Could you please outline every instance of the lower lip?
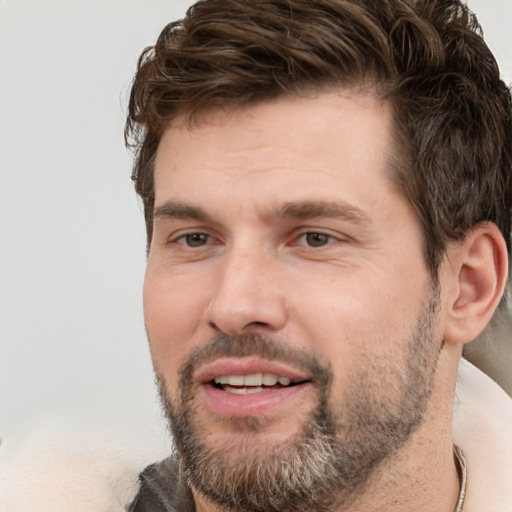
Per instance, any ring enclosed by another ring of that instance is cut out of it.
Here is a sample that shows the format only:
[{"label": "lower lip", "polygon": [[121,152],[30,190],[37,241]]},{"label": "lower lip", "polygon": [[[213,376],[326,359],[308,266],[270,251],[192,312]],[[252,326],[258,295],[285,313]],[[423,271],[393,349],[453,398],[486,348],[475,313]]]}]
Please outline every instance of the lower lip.
[{"label": "lower lip", "polygon": [[258,393],[238,395],[224,391],[210,384],[201,385],[202,394],[207,404],[212,411],[221,416],[228,417],[240,417],[259,416],[271,413],[274,409],[290,405],[297,400],[297,398],[312,386],[309,382],[288,387],[268,390]]}]

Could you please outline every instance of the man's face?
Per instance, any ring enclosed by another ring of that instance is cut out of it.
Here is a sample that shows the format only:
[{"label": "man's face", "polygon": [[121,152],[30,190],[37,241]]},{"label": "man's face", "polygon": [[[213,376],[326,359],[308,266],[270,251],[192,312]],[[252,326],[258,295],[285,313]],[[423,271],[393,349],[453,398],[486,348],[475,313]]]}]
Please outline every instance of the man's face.
[{"label": "man's face", "polygon": [[[420,422],[427,404],[441,336],[437,320],[438,296],[423,262],[421,228],[409,203],[393,187],[389,174],[391,108],[367,95],[347,92],[307,98],[285,98],[228,111],[214,110],[202,113],[196,126],[178,118],[162,137],[155,164],[155,221],[144,290],[145,318],[155,368],[180,451],[186,470],[195,475],[210,463],[210,471],[203,480],[211,480],[213,473],[227,474],[220,494],[235,493],[232,482],[238,478],[247,487],[255,476],[246,470],[255,464],[268,479],[285,478],[286,467],[317,457],[311,438],[328,437],[319,460],[332,455],[343,474],[339,480],[317,476],[328,483],[327,493],[343,485],[349,492],[362,484],[375,466],[398,449]],[[271,504],[252,507],[243,499],[224,503],[246,510],[299,510],[297,504],[285,505],[282,495]],[[212,489],[201,488],[200,477],[194,482],[199,491],[220,502]],[[296,500],[310,510],[322,509],[321,504],[305,504],[303,495]],[[295,469],[304,473],[317,471],[306,465]],[[288,487],[306,486],[299,478]],[[309,494],[322,494],[315,488]]]}]

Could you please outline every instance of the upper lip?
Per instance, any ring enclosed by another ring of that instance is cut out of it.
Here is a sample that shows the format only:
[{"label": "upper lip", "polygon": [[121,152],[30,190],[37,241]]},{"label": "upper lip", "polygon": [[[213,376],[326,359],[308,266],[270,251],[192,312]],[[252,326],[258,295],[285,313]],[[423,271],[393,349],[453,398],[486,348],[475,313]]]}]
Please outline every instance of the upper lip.
[{"label": "upper lip", "polygon": [[299,382],[311,380],[311,376],[305,372],[281,362],[261,359],[253,357],[246,357],[242,358],[227,358],[221,359],[208,363],[201,367],[195,375],[195,379],[201,384],[205,384],[211,382],[215,377],[237,375],[268,374],[273,374],[279,376],[286,377],[293,382]]}]

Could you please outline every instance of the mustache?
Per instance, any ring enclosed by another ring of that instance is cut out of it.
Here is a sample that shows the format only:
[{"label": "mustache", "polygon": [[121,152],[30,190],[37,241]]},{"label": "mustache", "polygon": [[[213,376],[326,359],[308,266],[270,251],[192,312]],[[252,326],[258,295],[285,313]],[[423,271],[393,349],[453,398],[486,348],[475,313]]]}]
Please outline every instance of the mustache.
[{"label": "mustache", "polygon": [[323,363],[314,353],[286,345],[281,341],[269,336],[257,333],[250,333],[238,335],[221,334],[217,335],[206,344],[196,348],[187,356],[179,370],[180,382],[180,389],[186,389],[193,381],[193,376],[199,367],[221,358],[229,358],[256,357],[271,361],[277,361],[288,364],[311,375],[313,383],[323,389],[329,389],[333,379],[333,374],[329,363]]}]

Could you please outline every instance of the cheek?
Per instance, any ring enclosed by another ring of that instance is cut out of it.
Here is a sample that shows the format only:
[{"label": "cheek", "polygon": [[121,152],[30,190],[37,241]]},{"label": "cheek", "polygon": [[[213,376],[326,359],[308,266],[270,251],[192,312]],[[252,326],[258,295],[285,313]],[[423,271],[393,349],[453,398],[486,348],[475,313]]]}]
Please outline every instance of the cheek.
[{"label": "cheek", "polygon": [[392,330],[397,329],[404,319],[412,316],[417,309],[417,294],[413,291],[409,294],[385,284],[376,279],[369,276],[359,279],[355,275],[327,283],[316,283],[315,287],[309,287],[307,294],[302,291],[298,305],[301,311],[300,316],[307,318],[313,332],[322,332],[340,336],[344,338],[349,337],[354,342],[365,339],[377,329]]},{"label": "cheek", "polygon": [[168,386],[174,387],[177,383],[177,371],[185,357],[190,351],[194,344],[198,342],[200,321],[208,300],[197,288],[194,281],[181,279],[155,271],[148,265],[144,285],[144,312],[145,324],[155,368],[165,377]]},{"label": "cheek", "polygon": [[331,365],[340,386],[345,386],[357,370],[359,359],[363,354],[372,353],[378,358],[400,357],[400,346],[408,337],[415,324],[417,314],[421,307],[424,294],[424,280],[411,281],[398,285],[386,277],[367,273],[363,276],[355,273],[342,279],[321,283],[300,294],[301,300],[297,301],[294,316],[299,318],[302,339],[310,340],[310,347]]}]

